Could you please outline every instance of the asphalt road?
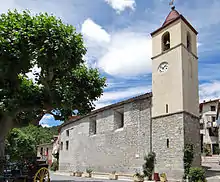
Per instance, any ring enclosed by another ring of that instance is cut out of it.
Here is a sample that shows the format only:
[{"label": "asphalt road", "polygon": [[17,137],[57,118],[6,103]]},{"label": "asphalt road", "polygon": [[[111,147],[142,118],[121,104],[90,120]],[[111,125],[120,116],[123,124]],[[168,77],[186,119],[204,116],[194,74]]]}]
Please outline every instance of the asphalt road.
[{"label": "asphalt road", "polygon": [[[51,182],[119,182],[115,180],[107,180],[88,178],[79,178],[71,176],[58,175],[53,173],[54,172],[50,172]],[[123,182],[125,182],[124,180]]]}]

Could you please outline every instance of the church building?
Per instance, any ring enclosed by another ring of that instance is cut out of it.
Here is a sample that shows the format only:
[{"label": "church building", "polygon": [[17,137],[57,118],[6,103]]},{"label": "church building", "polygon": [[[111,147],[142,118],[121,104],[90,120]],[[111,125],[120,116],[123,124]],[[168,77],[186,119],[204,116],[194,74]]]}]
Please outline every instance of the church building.
[{"label": "church building", "polygon": [[134,174],[137,170],[141,170],[144,162],[144,156],[153,151],[156,155],[156,163],[155,172],[161,173],[165,172],[170,179],[182,179],[184,172],[184,165],[183,160],[185,144],[193,144],[194,148],[194,157],[193,166],[201,166],[201,149],[200,134],[199,111],[198,80],[197,34],[197,32],[189,22],[173,7],[161,27],[151,33],[152,41],[152,93],[148,93],[95,110],[85,116],[73,119],[65,123],[61,126],[60,137],[60,147],[59,170],[64,171],[84,171],[88,168],[92,168],[96,172],[110,172],[114,171],[127,174]]}]

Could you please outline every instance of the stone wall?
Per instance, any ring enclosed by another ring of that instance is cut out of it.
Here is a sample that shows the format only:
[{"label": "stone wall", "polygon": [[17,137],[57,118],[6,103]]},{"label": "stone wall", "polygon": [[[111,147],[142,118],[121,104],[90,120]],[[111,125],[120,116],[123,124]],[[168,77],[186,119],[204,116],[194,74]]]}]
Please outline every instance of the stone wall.
[{"label": "stone wall", "polygon": [[186,113],[184,113],[184,134],[185,144],[193,144],[194,148],[194,160],[192,165],[196,167],[202,166],[201,165],[201,149],[200,132],[200,127],[199,118],[196,117],[190,114]]},{"label": "stone wall", "polygon": [[156,154],[156,172],[160,173],[165,172],[170,179],[182,179],[184,172],[184,165],[183,161],[184,151],[184,145],[190,143],[194,144],[194,159],[193,166],[197,166],[197,167],[201,165],[200,135],[199,124],[199,119],[196,117],[186,112],[180,112],[178,113],[172,114],[155,118],[152,119],[152,142],[153,150]]},{"label": "stone wall", "polygon": [[184,172],[183,159],[184,133],[183,126],[184,128],[183,120],[184,118],[182,113],[178,114],[169,115],[155,118],[152,119],[152,144],[153,150],[156,154],[156,165],[155,172],[159,172],[160,173],[165,172],[169,178],[170,179],[181,179]]},{"label": "stone wall", "polygon": [[[96,121],[97,129],[95,135],[89,135],[90,116],[81,119],[62,127],[61,132],[61,137],[60,141],[63,142],[63,150],[60,151],[60,170],[65,170],[69,171],[78,170],[85,171],[86,168],[90,167],[99,172],[110,172],[116,170],[117,172],[134,173],[136,169],[141,169],[144,162],[144,155],[150,152],[151,136],[150,138],[151,128],[151,98],[138,100],[132,102],[126,103],[118,108],[114,108],[102,111],[96,114]],[[114,111],[123,108],[124,112],[124,128],[115,129],[115,124],[114,117],[115,119]],[[69,141],[69,148],[67,151],[65,145],[66,141]],[[69,136],[66,135],[66,130],[69,129]]]}]

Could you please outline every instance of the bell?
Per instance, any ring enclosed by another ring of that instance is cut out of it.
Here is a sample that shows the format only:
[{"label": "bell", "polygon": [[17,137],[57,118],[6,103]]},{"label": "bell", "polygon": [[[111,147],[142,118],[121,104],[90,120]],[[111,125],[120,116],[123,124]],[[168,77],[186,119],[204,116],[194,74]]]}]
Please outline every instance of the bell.
[{"label": "bell", "polygon": [[170,43],[167,39],[166,45],[169,45]]}]

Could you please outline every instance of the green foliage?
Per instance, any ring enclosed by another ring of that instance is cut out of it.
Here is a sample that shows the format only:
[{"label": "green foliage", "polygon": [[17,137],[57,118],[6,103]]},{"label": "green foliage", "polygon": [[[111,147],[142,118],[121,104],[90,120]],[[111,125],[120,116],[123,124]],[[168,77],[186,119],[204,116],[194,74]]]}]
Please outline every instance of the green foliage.
[{"label": "green foliage", "polygon": [[156,154],[154,152],[150,152],[147,156],[146,155],[144,159],[145,161],[145,162],[143,166],[143,171],[144,175],[148,177],[149,180],[153,179],[152,178],[153,171],[155,166],[155,162]]},{"label": "green foliage", "polygon": [[41,126],[36,126],[31,124],[26,127],[21,128],[22,132],[24,132],[24,133],[33,137],[37,145],[46,143],[50,143],[53,138],[54,135],[58,135],[58,127],[45,128]]},{"label": "green foliage", "polygon": [[13,161],[23,161],[26,159],[32,158],[36,156],[36,143],[34,139],[34,138],[31,137],[31,135],[27,135],[19,129],[14,128],[9,134],[7,138],[6,147],[6,152],[9,156],[10,154],[10,160]]},{"label": "green foliage", "polygon": [[143,178],[145,177],[145,175],[138,172],[137,171],[134,175],[134,177]]},{"label": "green foliage", "polygon": [[220,152],[220,149],[218,145],[214,145],[213,148],[213,154],[218,154],[219,156]]},{"label": "green foliage", "polygon": [[56,161],[57,162],[53,162],[51,165],[50,169],[53,171],[57,171],[58,169],[58,162]]},{"label": "green foliage", "polygon": [[189,181],[192,182],[206,182],[205,171],[203,168],[195,167],[196,168],[191,167],[189,171],[188,177],[189,175]]},{"label": "green foliage", "polygon": [[206,156],[212,155],[211,154],[211,149],[208,144],[205,144],[204,149],[203,150]]},{"label": "green foliage", "polygon": [[17,129],[16,127],[12,130],[11,130],[7,138],[6,143],[6,154],[10,155],[11,160],[14,161],[22,161],[28,158],[36,157],[36,146],[40,144],[46,143],[50,143],[53,138],[53,136],[58,134],[58,132],[57,127],[48,128],[44,128],[40,126],[29,125],[29,126]]},{"label": "green foliage", "polygon": [[192,165],[192,164],[194,157],[194,153],[193,144],[186,144],[184,148],[184,155],[183,159],[184,165],[184,177],[185,179],[187,175],[188,176],[190,168]]},{"label": "green foliage", "polygon": [[93,170],[91,168],[87,168],[86,171],[86,172],[90,174],[90,172],[91,174]]},{"label": "green foliage", "polygon": [[[24,11],[20,13],[16,11],[8,11],[8,13],[0,15],[0,95],[0,121],[5,116],[10,116],[15,124],[19,126],[24,125],[31,121],[35,123],[41,119],[44,114],[56,110],[55,114],[55,119],[64,120],[68,118],[72,114],[73,110],[78,110],[80,114],[86,114],[94,108],[93,102],[97,100],[102,93],[105,86],[105,78],[101,78],[98,70],[86,67],[84,57],[86,50],[84,46],[82,35],[76,32],[75,28],[71,25],[63,24],[61,20],[47,14],[39,14],[32,17],[30,11]],[[35,73],[35,83],[29,80],[26,75],[35,64],[41,69],[40,73]]]}]

